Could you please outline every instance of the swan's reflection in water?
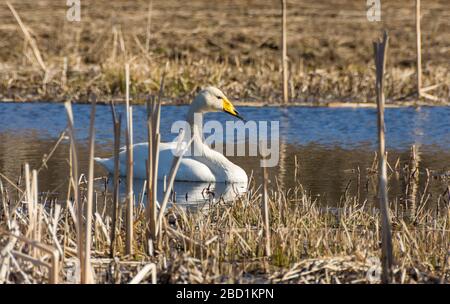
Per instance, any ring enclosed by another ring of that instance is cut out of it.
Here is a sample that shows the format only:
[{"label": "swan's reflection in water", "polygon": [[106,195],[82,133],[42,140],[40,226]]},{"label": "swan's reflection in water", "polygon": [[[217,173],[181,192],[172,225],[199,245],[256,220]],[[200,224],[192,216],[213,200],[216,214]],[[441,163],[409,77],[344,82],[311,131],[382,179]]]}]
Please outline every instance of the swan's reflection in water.
[{"label": "swan's reflection in water", "polygon": [[[174,203],[178,206],[190,211],[194,212],[208,207],[209,203],[221,202],[229,202],[234,200],[247,191],[247,183],[214,183],[192,182],[182,182],[176,181],[171,192],[169,199],[168,208]],[[136,204],[142,204],[146,205],[147,201],[146,187],[146,180],[140,179],[135,179],[133,185],[135,196],[135,200]],[[158,181],[157,198],[158,202],[162,203],[166,186],[164,181]],[[121,201],[124,201],[127,191],[126,178],[121,177],[119,187]],[[109,177],[107,184],[108,191],[113,194],[113,178]]]}]

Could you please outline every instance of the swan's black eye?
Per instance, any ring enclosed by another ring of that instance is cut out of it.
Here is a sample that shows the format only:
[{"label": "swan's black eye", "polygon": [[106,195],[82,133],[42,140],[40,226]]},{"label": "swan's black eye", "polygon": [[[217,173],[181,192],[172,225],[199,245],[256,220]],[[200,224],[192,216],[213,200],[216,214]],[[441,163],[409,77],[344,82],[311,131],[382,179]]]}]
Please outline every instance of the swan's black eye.
[{"label": "swan's black eye", "polygon": [[223,98],[220,96],[216,96],[218,100],[219,98],[219,100]]}]

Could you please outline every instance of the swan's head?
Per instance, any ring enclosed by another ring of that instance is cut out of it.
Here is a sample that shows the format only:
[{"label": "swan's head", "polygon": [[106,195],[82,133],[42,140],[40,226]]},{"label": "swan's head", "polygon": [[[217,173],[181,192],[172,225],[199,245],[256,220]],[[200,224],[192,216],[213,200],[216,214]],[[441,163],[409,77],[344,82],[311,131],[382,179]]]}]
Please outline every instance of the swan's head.
[{"label": "swan's head", "polygon": [[201,90],[195,98],[192,104],[196,112],[225,112],[233,116],[242,120],[243,119],[233,105],[228,99],[222,91],[215,87],[211,86]]}]

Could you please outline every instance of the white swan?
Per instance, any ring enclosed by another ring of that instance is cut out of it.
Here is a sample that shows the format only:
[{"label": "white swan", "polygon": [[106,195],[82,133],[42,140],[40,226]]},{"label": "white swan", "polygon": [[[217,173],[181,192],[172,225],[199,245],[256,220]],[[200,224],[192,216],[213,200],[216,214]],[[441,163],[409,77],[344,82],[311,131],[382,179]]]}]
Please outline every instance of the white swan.
[{"label": "white swan", "polygon": [[[225,112],[235,117],[242,119],[232,104],[218,88],[212,87],[207,87],[199,92],[191,104],[187,115],[186,120],[191,126],[191,134],[194,138],[192,143],[193,147],[197,152],[194,156],[183,157],[175,181],[213,182],[248,183],[248,178],[244,170],[230,161],[222,154],[212,149],[202,141],[201,126],[196,125],[203,119],[194,120],[194,115],[202,115],[207,112]],[[168,177],[177,143],[175,142],[160,143],[159,156],[158,180],[163,180],[165,175]],[[146,179],[146,162],[148,154],[148,143],[141,143],[133,145],[134,166],[134,178]],[[99,163],[110,173],[114,173],[114,158],[94,158]],[[120,164],[120,171],[121,175],[126,175],[126,151],[124,146],[119,154]]]}]

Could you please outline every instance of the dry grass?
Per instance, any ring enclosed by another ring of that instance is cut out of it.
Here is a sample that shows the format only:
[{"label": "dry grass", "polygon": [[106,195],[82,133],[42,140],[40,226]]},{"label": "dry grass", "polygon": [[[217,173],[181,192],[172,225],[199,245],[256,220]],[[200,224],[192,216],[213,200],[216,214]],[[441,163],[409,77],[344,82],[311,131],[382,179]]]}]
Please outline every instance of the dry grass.
[{"label": "dry grass", "polygon": [[[67,282],[128,283],[155,282],[164,283],[221,283],[225,282],[248,283],[262,282],[283,283],[379,283],[381,267],[379,258],[383,241],[382,231],[380,210],[372,203],[378,199],[370,197],[351,196],[347,193],[332,207],[322,205],[305,191],[297,179],[298,167],[294,174],[294,187],[287,189],[275,180],[271,182],[266,178],[260,187],[252,177],[247,192],[229,201],[211,196],[193,212],[174,204],[167,204],[171,196],[171,187],[181,158],[174,157],[168,184],[160,210],[156,210],[156,177],[158,170],[159,116],[164,80],[158,86],[160,93],[157,104],[153,101],[148,104],[148,137],[150,142],[146,192],[152,194],[145,200],[143,194],[135,194],[132,187],[131,160],[127,165],[127,194],[121,203],[117,204],[118,193],[107,189],[94,192],[94,115],[92,115],[89,141],[89,174],[80,173],[78,166],[78,152],[70,101],[66,103],[70,143],[67,199],[63,202],[49,199],[48,193],[38,191],[38,179],[43,166],[34,171],[26,163],[24,177],[13,178],[0,174],[0,282],[15,283]],[[424,189],[419,189],[417,148],[413,148],[410,163],[401,169],[398,161],[392,168],[388,163],[390,175],[383,177],[387,184],[401,177],[405,181],[404,194],[386,203],[386,213],[392,225],[393,281],[397,283],[448,283],[450,279],[449,260],[450,236],[450,190],[448,186],[436,197],[432,197],[429,187],[430,171],[425,169],[427,178]],[[127,110],[131,112],[128,97],[131,88],[135,96],[148,90],[156,91],[154,80],[150,82],[148,76],[165,74],[167,95],[191,94],[196,88],[183,82],[182,90],[177,90],[174,80],[180,66],[197,68],[200,75],[216,72],[218,82],[225,78],[216,67],[253,71],[254,83],[266,80],[269,74],[275,82],[277,73],[268,73],[265,67],[274,72],[278,67],[268,56],[243,62],[230,63],[225,57],[196,59],[200,50],[195,48],[183,57],[162,51],[160,59],[153,58],[154,50],[133,54],[123,37],[130,37],[130,33],[124,34],[116,28],[114,36],[123,53],[113,53],[98,63],[102,68],[90,70],[97,74],[86,85],[83,72],[77,73],[80,86],[75,86],[70,74],[63,74],[64,83],[74,90],[92,89],[114,97],[123,91],[122,83],[126,82]],[[42,91],[56,98],[68,97],[51,88],[53,66],[45,56],[39,69],[46,71]],[[376,156],[369,174],[376,189],[377,161]],[[124,82],[123,67],[130,65],[133,85],[129,89],[128,73]],[[159,60],[170,62],[162,69],[151,69]],[[59,144],[59,139],[42,162],[47,162]],[[245,83],[239,83],[236,92],[248,93]],[[90,69],[95,63],[84,61],[79,67]],[[254,94],[264,94],[264,86],[255,86]],[[260,7],[253,2],[248,8],[247,14]],[[321,80],[317,87],[322,97],[325,89]],[[190,7],[204,13],[198,1]],[[80,59],[82,41],[80,37],[76,50]],[[386,91],[394,84],[389,76],[386,80]],[[120,129],[118,119],[113,115],[116,132]],[[204,60],[212,69],[204,69],[199,63]],[[126,128],[131,132],[134,125],[129,119]],[[113,184],[117,186],[119,182],[116,168]],[[191,75],[184,80],[197,81],[196,75]],[[36,59],[42,51],[33,47]],[[252,47],[249,58],[257,53]],[[107,49],[98,38],[98,46]],[[355,98],[359,95],[353,91],[349,94]],[[104,69],[118,70],[107,74]],[[112,82],[102,81],[109,75]],[[132,145],[132,138],[127,138],[127,144]],[[344,75],[348,72],[344,66],[341,71]],[[28,44],[35,40],[27,36]],[[145,65],[140,65],[140,60],[147,60]],[[124,12],[129,12],[129,7],[123,7]],[[108,88],[114,82],[115,89]],[[329,70],[324,75],[333,75]],[[92,114],[96,111],[93,103]]]},{"label": "dry grass", "polygon": [[[252,182],[247,193],[231,202],[209,199],[199,212],[191,213],[174,205],[165,212],[159,241],[149,246],[146,228],[147,219],[145,207],[141,205],[136,206],[133,221],[134,235],[132,256],[125,254],[126,228],[125,224],[126,208],[122,202],[118,221],[115,258],[110,258],[111,208],[101,208],[102,196],[97,192],[91,231],[92,236],[91,261],[97,283],[124,283],[132,281],[152,282],[152,272],[156,269],[157,282],[164,283],[186,282],[195,283],[236,282],[240,283],[257,282],[308,283],[358,283],[379,282],[375,275],[371,280],[366,273],[380,271],[380,265],[373,259],[381,255],[380,211],[364,199],[348,196],[342,199],[338,207],[321,206],[305,192],[300,184],[291,189],[284,189],[272,183],[268,190],[271,256],[266,258],[266,246],[261,208],[262,200],[261,189]],[[394,279],[397,283],[449,282],[448,258],[450,245],[450,206],[447,192],[437,198],[437,206],[432,208],[426,207],[432,205],[426,188],[417,195],[416,210],[392,201],[390,206],[393,229]],[[39,194],[37,214],[31,212],[30,205],[23,195],[26,191],[21,183],[16,186],[9,185],[7,179],[2,177],[0,217],[1,231],[30,238],[32,234],[27,234],[31,223],[40,236],[38,244],[45,244],[61,256],[58,278],[63,282],[77,282],[76,262],[77,258],[77,220],[72,199],[62,203],[47,200],[44,193]],[[1,282],[46,282],[51,269],[23,259],[24,255],[48,265],[52,258],[47,252],[34,254],[31,245],[2,233],[0,237],[1,258],[0,277]],[[80,199],[85,206],[87,202],[87,183],[80,183]],[[106,206],[112,206],[113,194],[107,191],[105,199]]]},{"label": "dry grass", "polygon": [[[199,85],[214,84],[222,88],[233,99],[274,103],[282,101],[280,54],[281,33],[280,20],[281,9],[278,1],[236,1],[214,2],[198,0],[185,4],[172,0],[153,3],[150,23],[148,23],[148,1],[82,1],[81,23],[71,23],[65,20],[67,6],[61,1],[38,1],[11,1],[33,40],[26,39],[11,12],[5,4],[0,5],[0,35],[5,38],[0,42],[0,100],[46,100],[57,101],[71,99],[86,103],[88,89],[94,87],[100,92],[99,101],[123,98],[125,92],[123,67],[125,62],[130,63],[131,85],[130,95],[136,100],[150,91],[157,92],[164,65],[168,63],[165,97],[174,102],[188,102]],[[384,27],[390,32],[391,43],[387,66],[386,93],[388,103],[412,99],[415,91],[415,44],[414,5],[411,1],[383,2],[382,23],[367,22],[366,9],[363,2],[348,1],[288,1],[287,42],[290,68],[289,91],[292,101],[316,104],[337,101],[374,102],[374,76],[371,43]],[[448,103],[450,94],[448,62],[450,38],[446,23],[450,14],[447,2],[441,0],[422,3],[423,87],[440,84],[432,93],[440,98],[440,103]],[[34,45],[39,50],[43,65],[36,58]]]}]

